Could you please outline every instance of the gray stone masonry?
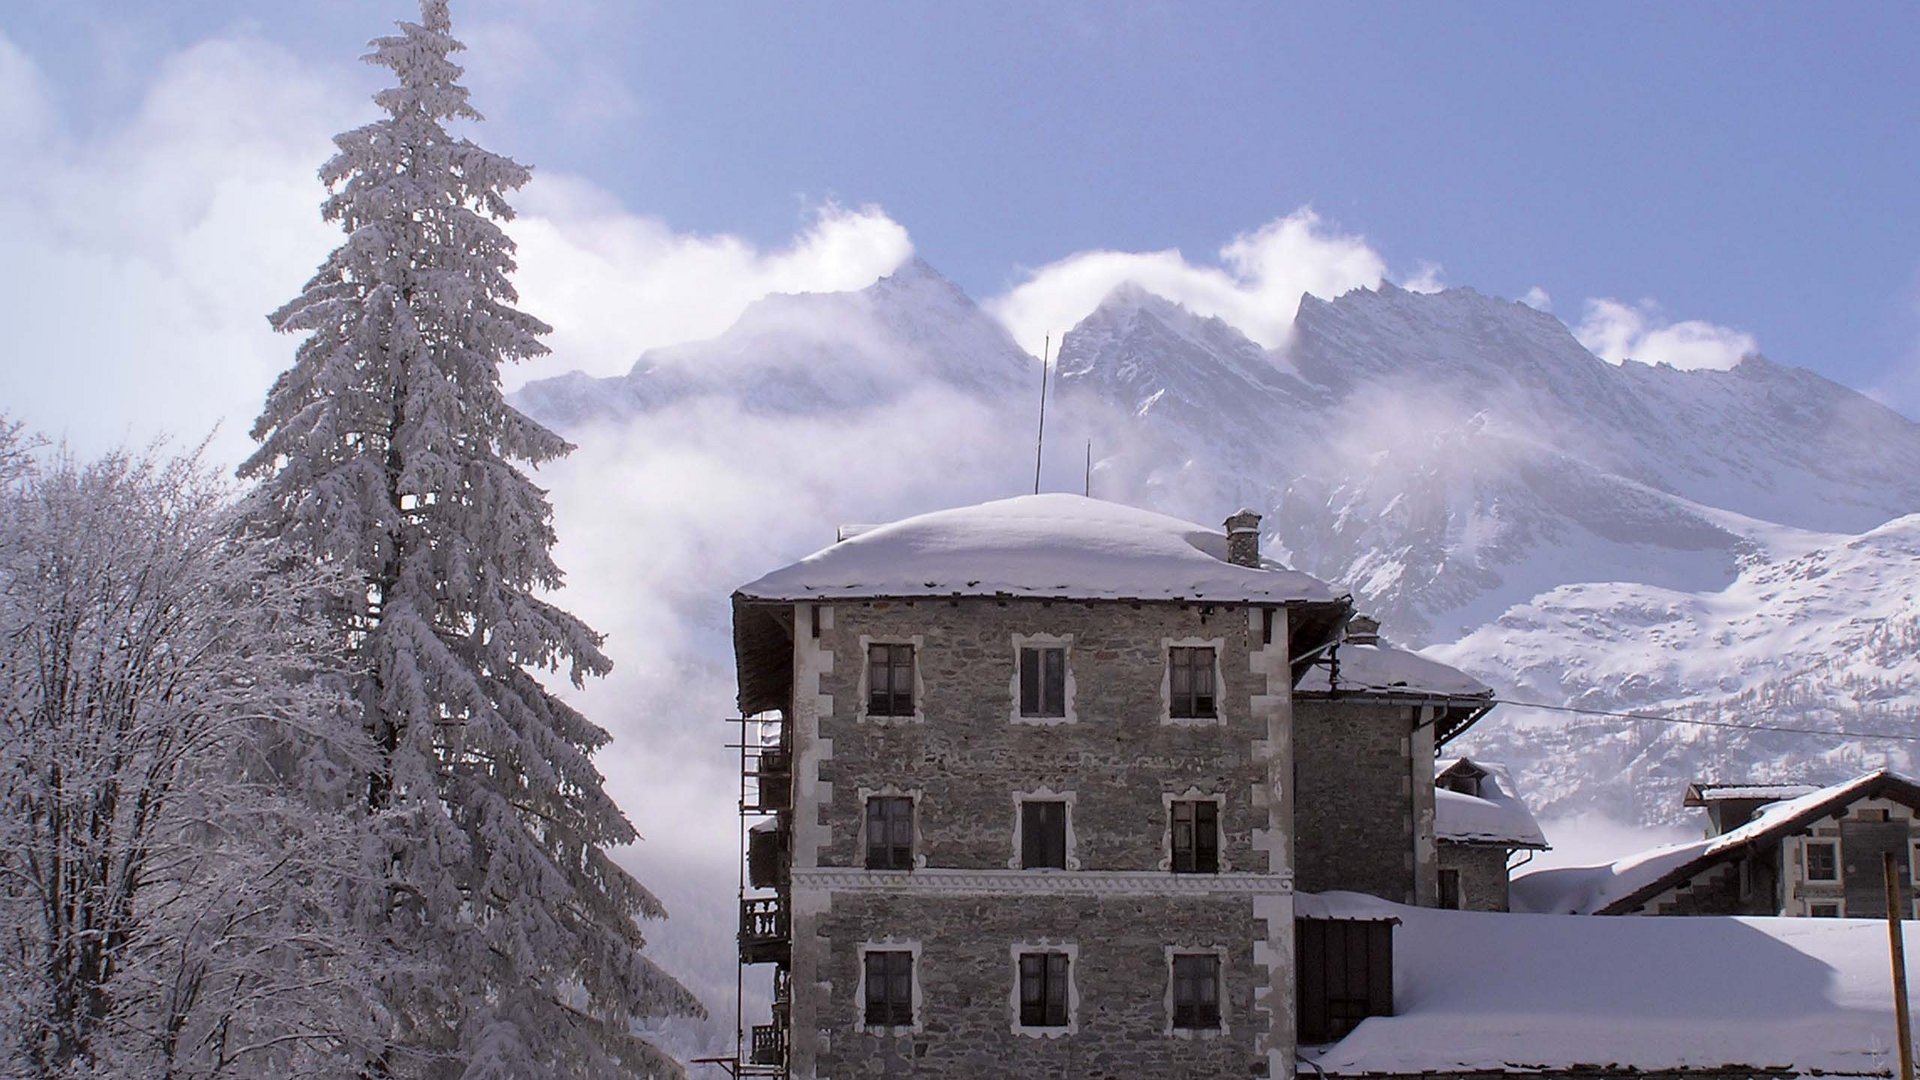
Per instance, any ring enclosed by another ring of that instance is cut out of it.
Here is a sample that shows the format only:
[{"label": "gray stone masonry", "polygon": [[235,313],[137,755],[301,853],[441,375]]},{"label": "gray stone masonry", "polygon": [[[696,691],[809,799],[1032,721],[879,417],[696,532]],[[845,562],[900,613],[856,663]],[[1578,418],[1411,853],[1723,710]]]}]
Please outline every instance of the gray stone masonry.
[{"label": "gray stone masonry", "polygon": [[1335,701],[1302,697],[1294,700],[1295,809],[1295,850],[1296,890],[1304,892],[1357,891],[1408,904],[1415,901],[1414,829],[1409,748],[1412,708],[1375,702]]},{"label": "gray stone masonry", "polygon": [[[1799,1080],[1806,1075],[1795,1071],[1767,1071],[1743,1068],[1731,1069],[1720,1068],[1645,1070],[1596,1066],[1573,1066],[1562,1069],[1528,1069],[1523,1073],[1500,1071],[1469,1071],[1402,1073],[1377,1072],[1364,1074],[1366,1080],[1511,1080],[1518,1075],[1529,1080]],[[1341,1080],[1345,1074],[1326,1074],[1328,1080]],[[1869,1075],[1892,1076],[1891,1071]]]},{"label": "gray stone masonry", "polygon": [[[817,925],[825,947],[820,973],[832,985],[819,1020],[830,1029],[818,1061],[818,1076],[842,1080],[868,1077],[975,1078],[1006,1077],[1096,1080],[1265,1076],[1266,1059],[1255,1053],[1256,1029],[1264,1024],[1251,1009],[1253,990],[1266,976],[1253,962],[1253,941],[1267,933],[1245,897],[1037,896],[1012,901],[1003,897],[839,895]],[[1077,994],[1074,1037],[1046,1037],[1013,1031],[1014,945],[1043,942],[1075,946],[1071,983]],[[859,944],[889,938],[918,943],[919,1030],[863,1031],[859,986]],[[1223,1031],[1200,1034],[1169,1032],[1167,946],[1228,948],[1223,969]]]},{"label": "gray stone masonry", "polygon": [[[820,866],[861,866],[862,789],[917,791],[918,850],[929,867],[1006,870],[1014,854],[1016,791],[1071,792],[1071,855],[1081,870],[1160,870],[1168,856],[1166,797],[1195,791],[1222,796],[1222,869],[1266,872],[1266,856],[1252,847],[1252,831],[1267,827],[1267,808],[1253,806],[1252,793],[1267,775],[1252,746],[1268,734],[1249,714],[1249,698],[1268,689],[1248,668],[1249,618],[1242,607],[1100,602],[971,599],[839,603],[822,643],[833,650],[833,671],[820,679],[834,706],[819,732],[833,747],[819,778],[832,784],[832,802],[820,812],[829,837],[819,856]],[[1016,634],[1069,637],[1072,723],[1015,722]],[[920,720],[861,718],[865,641],[909,641],[919,639]],[[1165,722],[1166,639],[1203,639],[1219,642],[1219,722]]]},{"label": "gray stone masonry", "polygon": [[1459,870],[1463,909],[1480,911],[1509,911],[1509,874],[1507,869],[1509,849],[1503,846],[1451,843],[1442,840],[1438,846],[1438,868]]}]

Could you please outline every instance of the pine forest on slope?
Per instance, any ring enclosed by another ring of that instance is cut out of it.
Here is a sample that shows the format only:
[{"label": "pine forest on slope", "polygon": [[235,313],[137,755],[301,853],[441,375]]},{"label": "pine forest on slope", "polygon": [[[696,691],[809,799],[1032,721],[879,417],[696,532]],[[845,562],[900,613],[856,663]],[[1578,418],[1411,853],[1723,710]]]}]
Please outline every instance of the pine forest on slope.
[{"label": "pine forest on slope", "polygon": [[[1061,339],[1049,423],[1049,487],[1080,487],[1083,445],[1091,443],[1093,494],[1206,521],[1242,504],[1264,510],[1268,553],[1350,590],[1392,637],[1478,674],[1517,700],[1683,714],[1709,720],[1913,734],[1920,704],[1920,426],[1847,387],[1753,355],[1728,372],[1603,362],[1550,314],[1464,289],[1420,294],[1385,285],[1327,300],[1303,296],[1290,342],[1276,350],[1135,286],[1122,286]],[[627,376],[598,380],[577,373],[528,385],[517,398],[523,409],[586,444],[688,403],[722,402],[745,418],[829,420],[824,433],[860,445],[861,418],[893,402],[927,400],[989,419],[920,439],[913,452],[954,455],[953,480],[869,511],[914,512],[984,497],[960,464],[994,454],[1032,466],[1032,424],[1039,369],[999,323],[917,259],[864,291],[766,297],[719,338],[647,352]],[[1506,708],[1467,739],[1468,749],[1512,762],[1534,804],[1548,815],[1592,808],[1647,821],[1678,814],[1677,783],[1699,778],[1790,777],[1827,781],[1876,763],[1910,770],[1909,744],[1595,719]],[[675,601],[710,635],[736,568],[717,566]],[[771,458],[759,466],[775,474],[797,466]]]}]

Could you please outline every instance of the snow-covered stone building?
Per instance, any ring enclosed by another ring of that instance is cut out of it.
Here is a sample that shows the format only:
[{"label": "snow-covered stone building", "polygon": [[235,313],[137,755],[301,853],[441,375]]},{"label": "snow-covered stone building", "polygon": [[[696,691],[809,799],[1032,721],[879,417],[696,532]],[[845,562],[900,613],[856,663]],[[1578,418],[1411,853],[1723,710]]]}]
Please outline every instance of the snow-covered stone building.
[{"label": "snow-covered stone building", "polygon": [[1505,853],[1490,859],[1480,849],[1443,843],[1440,828],[1451,828],[1453,841],[1465,841],[1492,813],[1476,813],[1463,798],[1436,792],[1435,754],[1493,708],[1493,690],[1466,673],[1381,640],[1378,621],[1356,614],[1338,639],[1295,686],[1295,883],[1302,892],[1357,891],[1397,902],[1427,906],[1504,908],[1505,902]]},{"label": "snow-covered stone building", "polygon": [[[742,902],[742,960],[775,965],[773,1022],[754,1028],[751,1063],[794,1077],[1045,1075],[1292,1076],[1296,1049],[1295,881],[1433,904],[1440,866],[1433,834],[1433,749],[1489,708],[1491,693],[1456,671],[1370,641],[1342,645],[1346,673],[1294,691],[1342,636],[1352,604],[1329,585],[1259,557],[1257,514],[1234,514],[1222,531],[1098,500],[1057,494],[1015,498],[844,532],[841,542],[744,586],[733,596],[740,707],[747,721],[745,808],[770,815],[749,835],[751,885]],[[1358,1010],[1391,994],[1391,969],[1359,991]]]},{"label": "snow-covered stone building", "polygon": [[1515,852],[1537,853],[1550,847],[1535,817],[1519,796],[1506,766],[1457,756],[1435,763],[1435,838],[1437,846],[1438,907],[1473,910],[1506,911],[1510,905],[1510,869]]},{"label": "snow-covered stone building", "polygon": [[1882,769],[1821,789],[1804,785],[1696,784],[1688,788],[1686,802],[1708,811],[1707,836],[1698,841],[1653,849],[1597,866],[1562,867],[1521,876],[1514,883],[1515,909],[1533,912],[1614,915],[1771,915],[1840,918],[1887,916],[1884,857],[1895,858],[1899,910],[1904,918],[1920,917],[1914,901],[1914,876],[1920,872],[1920,785]]}]

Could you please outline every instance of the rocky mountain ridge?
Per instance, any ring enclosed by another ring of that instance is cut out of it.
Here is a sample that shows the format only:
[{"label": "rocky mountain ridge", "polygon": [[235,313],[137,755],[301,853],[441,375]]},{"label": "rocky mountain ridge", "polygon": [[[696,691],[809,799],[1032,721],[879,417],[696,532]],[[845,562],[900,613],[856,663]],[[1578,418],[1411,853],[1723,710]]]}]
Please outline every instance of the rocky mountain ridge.
[{"label": "rocky mountain ridge", "polygon": [[[1276,351],[1136,286],[1122,286],[1061,339],[1044,481],[1205,521],[1239,504],[1265,509],[1268,551],[1353,592],[1396,636],[1488,679],[1516,700],[1686,714],[1733,724],[1787,716],[1794,726],[1914,732],[1920,704],[1915,598],[1919,593],[1920,425],[1818,375],[1751,356],[1730,371],[1688,371],[1598,360],[1553,315],[1461,288],[1427,295],[1385,285],[1327,300],[1303,296],[1289,343]],[[575,375],[528,385],[519,403],[566,434],[638,424],[670,404],[707,396],[732,402],[750,416],[809,416],[838,422],[857,441],[861,411],[934,386],[997,422],[979,438],[1030,442],[1038,366],[991,317],[917,259],[865,291],[767,298],[718,339],[648,352],[627,376],[597,380]],[[1696,774],[1831,777],[1877,755],[1904,766],[1906,743],[1588,719],[1503,710],[1470,737],[1470,748],[1508,758],[1547,812],[1596,806],[1645,818],[1666,818],[1667,781]],[[916,510],[959,500],[918,489]]]}]

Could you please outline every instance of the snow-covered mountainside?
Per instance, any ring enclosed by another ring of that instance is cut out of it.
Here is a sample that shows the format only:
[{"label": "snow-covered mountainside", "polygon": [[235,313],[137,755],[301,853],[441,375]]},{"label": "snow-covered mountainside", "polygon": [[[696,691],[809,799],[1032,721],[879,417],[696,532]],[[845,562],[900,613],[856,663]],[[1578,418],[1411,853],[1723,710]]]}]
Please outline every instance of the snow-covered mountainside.
[{"label": "snow-covered mountainside", "polygon": [[[1116,291],[1061,340],[1044,483],[1204,521],[1244,504],[1267,512],[1267,553],[1351,590],[1392,636],[1472,671],[1516,699],[1809,727],[1913,731],[1920,712],[1920,515],[1920,426],[1838,384],[1754,355],[1730,371],[1690,371],[1599,361],[1553,316],[1462,288],[1424,295],[1385,286],[1326,300],[1304,297],[1287,347],[1268,351],[1229,326],[1130,285]],[[624,378],[564,377],[527,386],[519,403],[565,433],[646,424],[671,403],[723,398],[750,416],[815,417],[857,447],[861,409],[938,387],[943,407],[991,419],[950,425],[948,443],[912,451],[953,454],[952,475],[912,488],[913,511],[977,499],[982,441],[1005,442],[1011,477],[1031,468],[1037,363],[955,287],[919,261],[859,293],[768,297],[718,339],[649,352]],[[1905,745],[1551,716],[1500,709],[1459,748],[1512,763],[1523,793],[1547,812],[1599,805],[1653,819],[1676,814],[1679,781],[1749,775],[1831,781],[1891,751],[1900,769]],[[738,582],[717,575],[706,594],[716,606]],[[769,459],[757,464],[777,479],[796,465]]]}]

